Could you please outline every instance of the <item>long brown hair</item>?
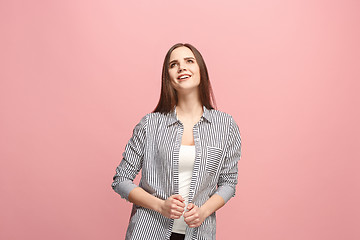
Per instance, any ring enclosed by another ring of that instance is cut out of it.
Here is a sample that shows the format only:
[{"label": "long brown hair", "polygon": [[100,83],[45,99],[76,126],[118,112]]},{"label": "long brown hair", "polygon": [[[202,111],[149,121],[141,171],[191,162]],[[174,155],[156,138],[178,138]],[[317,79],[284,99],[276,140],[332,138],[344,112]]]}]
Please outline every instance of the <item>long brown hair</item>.
[{"label": "long brown hair", "polygon": [[177,43],[170,48],[167,53],[164,60],[162,71],[162,75],[161,92],[159,101],[156,107],[153,111],[154,112],[168,113],[172,111],[174,107],[178,102],[177,92],[176,91],[171,84],[168,70],[169,66],[170,56],[173,50],[179,47],[183,46],[187,47],[192,51],[199,66],[200,72],[200,82],[199,86],[200,98],[202,105],[209,109],[214,109],[213,104],[216,106],[216,104],[214,96],[210,82],[206,65],[204,59],[200,53],[195,47],[188,43]]}]

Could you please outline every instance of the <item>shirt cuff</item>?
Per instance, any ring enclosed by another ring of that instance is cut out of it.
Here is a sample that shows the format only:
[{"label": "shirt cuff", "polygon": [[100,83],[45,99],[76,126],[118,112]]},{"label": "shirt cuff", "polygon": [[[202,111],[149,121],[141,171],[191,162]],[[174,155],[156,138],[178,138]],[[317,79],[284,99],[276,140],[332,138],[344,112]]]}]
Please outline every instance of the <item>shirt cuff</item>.
[{"label": "shirt cuff", "polygon": [[216,192],[214,193],[217,194],[223,198],[225,203],[227,203],[231,197],[235,196],[235,189],[232,187],[228,185],[223,185],[219,187],[218,187]]},{"label": "shirt cuff", "polygon": [[113,187],[114,191],[118,193],[120,196],[128,201],[129,201],[128,196],[129,198],[129,194],[134,188],[139,187],[130,180],[126,180],[117,184]]}]

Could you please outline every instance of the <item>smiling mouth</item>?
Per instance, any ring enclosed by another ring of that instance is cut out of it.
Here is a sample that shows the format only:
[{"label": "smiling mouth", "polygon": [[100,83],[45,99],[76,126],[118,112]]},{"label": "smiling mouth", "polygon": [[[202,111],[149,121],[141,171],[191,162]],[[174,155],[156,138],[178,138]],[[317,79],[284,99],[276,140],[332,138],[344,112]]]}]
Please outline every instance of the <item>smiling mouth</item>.
[{"label": "smiling mouth", "polygon": [[190,75],[183,75],[177,78],[178,80],[182,80],[192,77]]}]

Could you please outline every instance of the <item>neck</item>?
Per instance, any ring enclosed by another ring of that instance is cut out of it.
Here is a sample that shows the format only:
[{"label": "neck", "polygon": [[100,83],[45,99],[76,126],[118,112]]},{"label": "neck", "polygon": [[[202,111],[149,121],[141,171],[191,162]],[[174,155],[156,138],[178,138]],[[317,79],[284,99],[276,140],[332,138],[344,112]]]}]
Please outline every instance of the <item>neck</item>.
[{"label": "neck", "polygon": [[185,95],[182,95],[178,97],[178,102],[176,108],[177,114],[183,116],[187,116],[191,117],[192,116],[196,116],[200,115],[201,116],[203,111],[203,107],[198,94],[189,94]]}]

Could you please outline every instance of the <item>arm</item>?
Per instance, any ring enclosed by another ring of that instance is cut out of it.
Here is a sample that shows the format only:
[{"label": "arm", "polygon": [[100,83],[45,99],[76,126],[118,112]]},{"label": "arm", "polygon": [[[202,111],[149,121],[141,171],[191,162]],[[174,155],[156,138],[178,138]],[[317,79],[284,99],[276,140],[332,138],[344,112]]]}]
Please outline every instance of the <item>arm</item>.
[{"label": "arm", "polygon": [[160,199],[150,194],[140,187],[136,187],[130,192],[129,197],[129,201],[137,205],[156,211],[168,218],[176,219],[180,218],[184,210],[185,205],[184,200],[180,195],[173,195],[165,200]]},{"label": "arm", "polygon": [[133,181],[142,167],[142,163],[144,154],[146,137],[147,116],[144,116],[135,127],[131,138],[126,146],[123,154],[123,158],[116,170],[116,174],[113,178],[112,188],[116,192],[123,198],[137,205],[156,211],[169,218],[179,218],[184,210],[185,204],[183,203],[184,199],[179,195],[170,196],[167,200],[163,200],[155,197],[133,183]]},{"label": "arm", "polygon": [[112,188],[116,192],[123,198],[128,201],[129,193],[138,186],[132,182],[142,167],[142,164],[144,153],[146,137],[147,115],[146,114],[135,127],[133,131],[133,135],[128,142],[122,155],[123,156],[122,160],[116,169],[116,173],[113,178]]},{"label": "arm", "polygon": [[236,186],[238,182],[237,180],[238,176],[238,162],[241,156],[241,139],[239,127],[231,116],[231,121],[230,132],[227,145],[226,155],[224,161],[220,174],[218,182],[218,187],[215,193],[219,195],[223,198],[225,203],[231,198],[235,196]]},{"label": "arm", "polygon": [[195,205],[196,204],[191,203],[188,205],[187,210],[188,210],[184,215],[184,219],[188,226],[192,228],[200,226],[204,220],[214,212],[221,208],[221,207],[225,205],[225,203],[224,199],[220,196],[216,194],[215,194],[204,203],[200,208]]},{"label": "arm", "polygon": [[241,139],[240,132],[238,126],[232,118],[232,120],[230,128],[230,132],[227,147],[226,155],[222,169],[219,177],[217,190],[200,208],[195,205],[191,203],[188,206],[188,211],[184,215],[185,222],[191,227],[199,227],[206,218],[226,204],[226,203],[231,197],[235,196],[235,189],[237,182],[238,172],[237,163],[240,158],[241,154]]}]

